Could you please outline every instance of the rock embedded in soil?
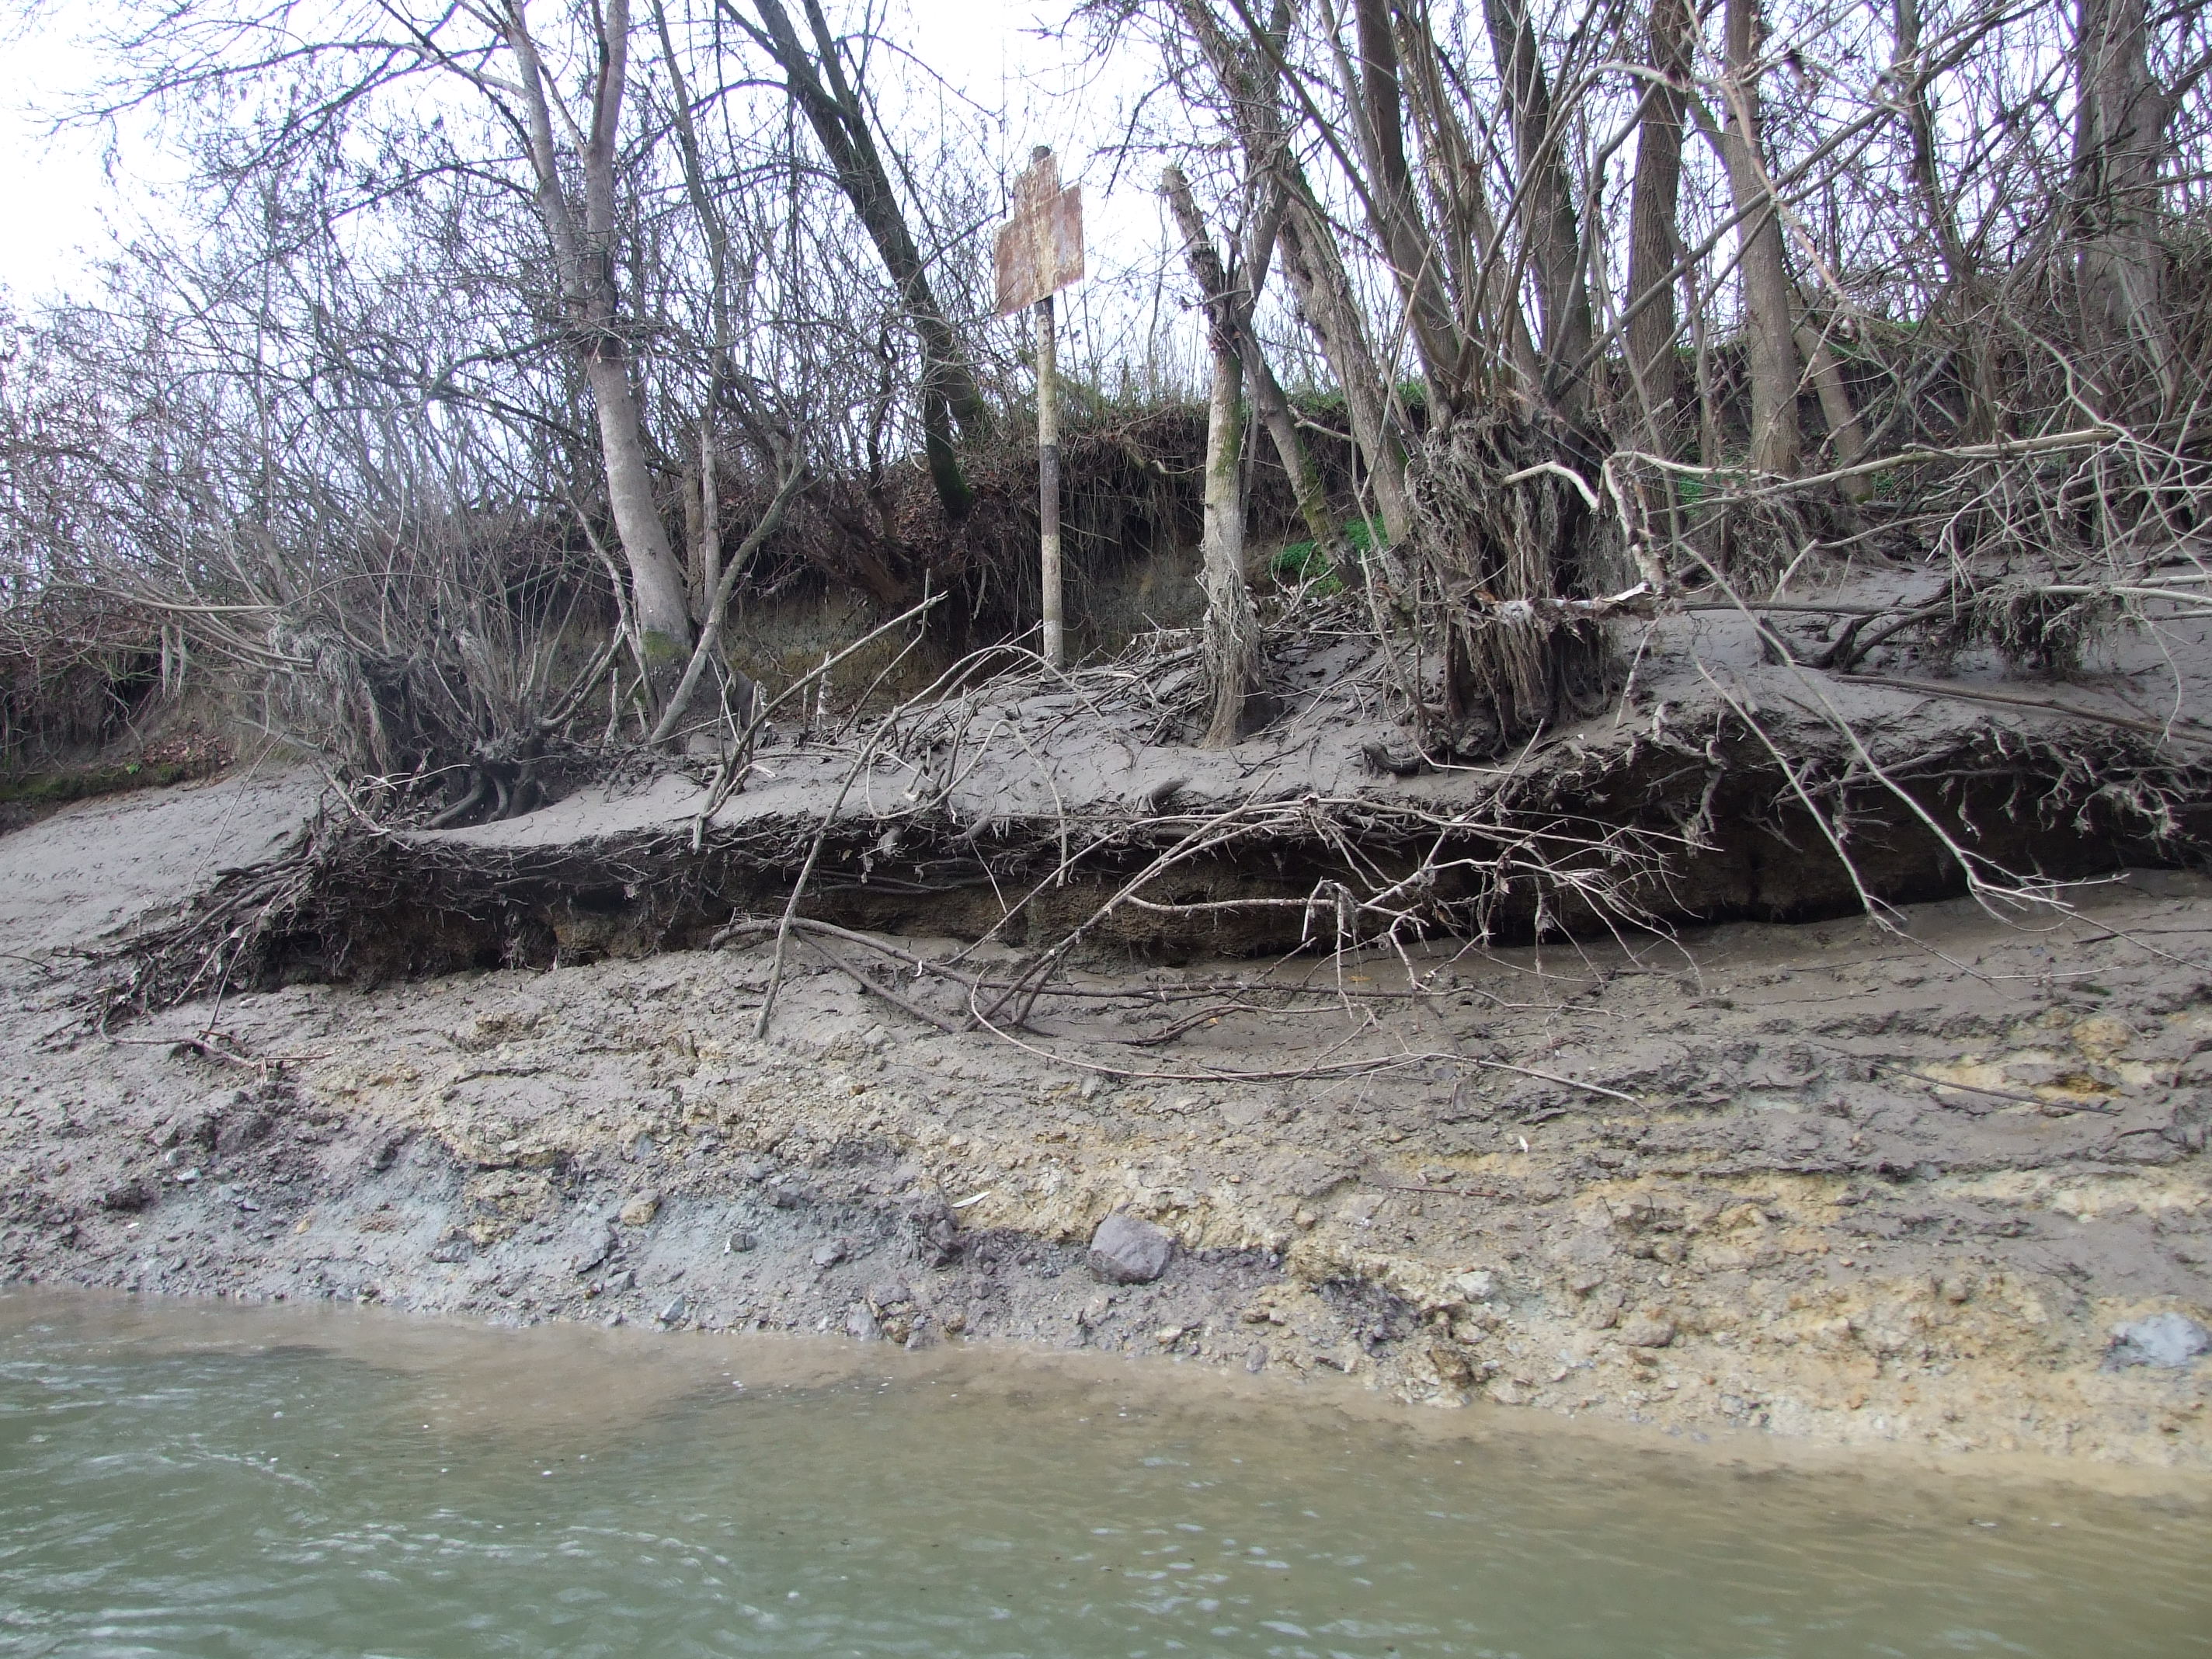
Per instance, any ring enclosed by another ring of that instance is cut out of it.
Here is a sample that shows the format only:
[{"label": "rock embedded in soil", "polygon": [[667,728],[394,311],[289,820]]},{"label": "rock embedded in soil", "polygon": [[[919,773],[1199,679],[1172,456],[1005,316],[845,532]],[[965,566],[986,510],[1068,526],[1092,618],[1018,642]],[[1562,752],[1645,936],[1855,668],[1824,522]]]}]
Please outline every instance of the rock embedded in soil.
[{"label": "rock embedded in soil", "polygon": [[1095,1231],[1089,1248],[1088,1262],[1095,1275],[1107,1282],[1117,1284],[1150,1283],[1160,1278],[1165,1272],[1174,1254],[1174,1237],[1160,1227],[1117,1211],[1108,1216]]},{"label": "rock embedded in soil", "polygon": [[658,1214],[661,1200],[658,1192],[647,1192],[633,1196],[620,1207],[619,1218],[623,1225],[633,1227],[641,1227],[650,1224]]},{"label": "rock embedded in soil", "polygon": [[2182,1369],[2212,1350],[2212,1334],[2191,1318],[2169,1311],[2114,1327],[2113,1343],[2106,1364],[2110,1370],[2142,1365],[2169,1369]]}]

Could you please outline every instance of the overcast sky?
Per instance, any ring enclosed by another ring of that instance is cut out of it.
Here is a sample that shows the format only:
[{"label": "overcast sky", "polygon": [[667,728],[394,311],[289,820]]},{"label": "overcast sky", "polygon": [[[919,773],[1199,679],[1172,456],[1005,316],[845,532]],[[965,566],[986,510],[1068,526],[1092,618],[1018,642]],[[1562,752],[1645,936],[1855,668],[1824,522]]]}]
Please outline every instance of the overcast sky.
[{"label": "overcast sky", "polygon": [[[91,267],[111,239],[155,207],[159,183],[177,174],[144,134],[118,134],[119,152],[109,157],[103,138],[77,131],[52,132],[52,118],[97,76],[100,63],[77,39],[89,9],[84,0],[65,0],[0,46],[9,71],[0,94],[0,139],[15,164],[0,167],[0,222],[11,228],[0,240],[0,282],[20,305],[66,291],[89,292]],[[1129,179],[1110,201],[1103,191],[1108,168],[1089,165],[1091,144],[1111,142],[1115,90],[1064,62],[1061,47],[1036,37],[1039,21],[1057,19],[1066,8],[1030,0],[901,0],[906,23],[891,26],[932,68],[981,104],[1008,110],[1006,152],[1018,166],[1032,143],[1050,143],[1061,153],[1063,177],[1085,176],[1095,269],[1129,239],[1149,242],[1156,233],[1158,215],[1144,185]]]}]

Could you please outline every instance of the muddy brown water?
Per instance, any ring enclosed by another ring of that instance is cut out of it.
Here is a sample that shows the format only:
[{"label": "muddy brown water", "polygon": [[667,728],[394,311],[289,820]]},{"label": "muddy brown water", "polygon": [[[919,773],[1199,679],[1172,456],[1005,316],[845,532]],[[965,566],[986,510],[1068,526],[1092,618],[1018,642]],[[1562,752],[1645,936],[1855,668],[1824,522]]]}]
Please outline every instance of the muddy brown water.
[{"label": "muddy brown water", "polygon": [[27,1655],[1455,1655],[1599,1659],[1901,1655],[2178,1656],[2212,1651],[2212,1508],[2196,1499],[1911,1473],[1754,1469],[1707,1455],[1485,1428],[1477,1416],[1391,1415],[1323,1395],[1206,1384],[1166,1369],[754,1338],[655,1337],[571,1328],[495,1330],[378,1315],[21,1291],[0,1297],[0,1653]]}]

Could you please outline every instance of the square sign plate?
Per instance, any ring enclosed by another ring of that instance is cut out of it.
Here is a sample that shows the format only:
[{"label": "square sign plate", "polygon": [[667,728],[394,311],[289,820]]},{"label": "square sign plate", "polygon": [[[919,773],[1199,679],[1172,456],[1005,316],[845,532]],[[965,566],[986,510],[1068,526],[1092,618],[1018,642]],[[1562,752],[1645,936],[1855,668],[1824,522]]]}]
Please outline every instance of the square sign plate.
[{"label": "square sign plate", "polygon": [[1001,316],[1018,312],[1082,278],[1085,270],[1080,185],[1060,187],[1055,159],[1048,154],[1034,163],[1015,183],[1014,216],[998,231],[994,263],[997,308]]}]

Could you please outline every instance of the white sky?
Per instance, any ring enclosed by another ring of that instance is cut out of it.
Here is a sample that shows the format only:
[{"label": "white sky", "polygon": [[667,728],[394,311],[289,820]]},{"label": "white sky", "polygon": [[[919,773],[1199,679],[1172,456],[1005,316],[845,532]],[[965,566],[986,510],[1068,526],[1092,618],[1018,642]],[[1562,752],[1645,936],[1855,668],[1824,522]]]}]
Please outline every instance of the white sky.
[{"label": "white sky", "polygon": [[[97,285],[93,266],[115,238],[148,213],[158,215],[159,182],[179,175],[143,132],[121,135],[121,152],[104,166],[102,139],[79,131],[52,131],[52,118],[100,75],[100,61],[77,38],[89,10],[87,0],[69,0],[0,42],[0,142],[16,165],[0,168],[0,224],[13,228],[0,242],[0,283],[19,307],[69,292],[88,295]],[[1006,108],[1006,157],[1018,168],[1032,143],[1050,143],[1060,153],[1063,178],[1084,179],[1094,272],[1118,246],[1153,243],[1159,217],[1146,181],[1127,178],[1111,200],[1102,192],[1109,167],[1091,159],[1090,143],[1113,142],[1113,88],[1079,81],[1057,45],[1038,39],[1035,30],[1065,10],[1030,0],[903,0],[908,20],[891,27],[931,68],[983,106]]]}]

